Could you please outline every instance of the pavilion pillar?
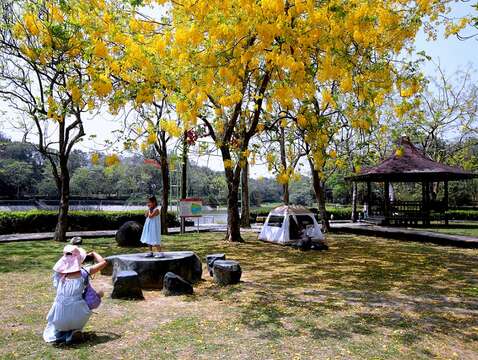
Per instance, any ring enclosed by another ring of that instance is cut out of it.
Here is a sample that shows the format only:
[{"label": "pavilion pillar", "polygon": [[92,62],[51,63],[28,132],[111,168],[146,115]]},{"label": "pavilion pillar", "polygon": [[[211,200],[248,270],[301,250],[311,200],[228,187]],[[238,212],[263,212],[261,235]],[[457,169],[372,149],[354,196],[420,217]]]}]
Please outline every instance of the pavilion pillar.
[{"label": "pavilion pillar", "polygon": [[449,197],[449,193],[448,182],[446,179],[444,182],[444,196],[443,205],[444,211],[445,225],[447,225],[449,224],[448,217]]},{"label": "pavilion pillar", "polygon": [[367,199],[366,197],[367,205],[367,213],[368,217],[372,216],[373,215],[372,208],[372,188],[371,183],[369,180],[367,183]]},{"label": "pavilion pillar", "polygon": [[384,184],[384,213],[385,219],[384,223],[387,224],[389,224],[390,216],[390,185],[389,181],[385,181]]},{"label": "pavilion pillar", "polygon": [[422,219],[423,225],[430,225],[430,192],[429,185],[430,185],[428,181],[423,181],[422,184]]},{"label": "pavilion pillar", "polygon": [[352,213],[351,218],[352,222],[356,223],[358,219],[357,212],[357,201],[358,193],[357,195],[358,190],[358,186],[357,182],[353,181],[352,184]]}]

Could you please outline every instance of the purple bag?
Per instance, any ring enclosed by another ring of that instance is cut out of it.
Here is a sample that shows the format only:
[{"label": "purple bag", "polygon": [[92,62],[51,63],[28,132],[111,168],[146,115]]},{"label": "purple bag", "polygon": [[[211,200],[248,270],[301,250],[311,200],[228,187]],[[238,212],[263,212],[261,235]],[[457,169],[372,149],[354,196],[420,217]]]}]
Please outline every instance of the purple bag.
[{"label": "purple bag", "polygon": [[99,307],[101,303],[101,298],[95,290],[91,285],[89,279],[90,275],[86,270],[82,269],[81,271],[81,275],[85,282],[86,287],[83,294],[83,298],[87,304],[90,310],[91,310],[95,309]]}]

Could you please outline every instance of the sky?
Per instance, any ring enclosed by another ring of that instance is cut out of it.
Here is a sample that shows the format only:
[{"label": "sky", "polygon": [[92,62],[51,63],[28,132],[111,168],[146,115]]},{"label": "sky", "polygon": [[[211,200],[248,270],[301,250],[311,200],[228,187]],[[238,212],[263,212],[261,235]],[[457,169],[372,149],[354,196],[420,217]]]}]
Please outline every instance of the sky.
[{"label": "sky", "polygon": [[[439,31],[437,41],[428,40],[426,35],[422,32],[418,33],[415,43],[416,52],[424,50],[426,54],[432,57],[434,63],[430,62],[423,64],[424,75],[433,76],[436,71],[436,63],[440,64],[446,74],[452,74],[458,71],[465,70],[471,68],[476,70],[472,77],[478,81],[478,38],[462,41],[454,37],[444,38],[443,31]],[[113,132],[121,127],[121,121],[114,118],[105,111],[101,111],[98,113],[90,116],[85,122],[85,130],[86,134],[96,134],[96,138],[92,139],[87,139],[80,144],[78,148],[88,152],[105,149],[105,140],[111,140],[115,138]],[[5,107],[2,103],[0,111],[6,112],[0,119],[0,131],[15,140],[21,140],[23,134],[14,129],[9,123],[15,115]],[[219,156],[211,156],[208,158],[201,158],[193,155],[190,159],[193,163],[204,166],[208,166],[215,170],[223,170],[222,162]],[[470,2],[466,3],[459,2],[454,4],[450,16],[455,17],[460,17],[473,12],[471,8]],[[250,172],[251,177],[271,176],[264,165],[252,166]]]}]

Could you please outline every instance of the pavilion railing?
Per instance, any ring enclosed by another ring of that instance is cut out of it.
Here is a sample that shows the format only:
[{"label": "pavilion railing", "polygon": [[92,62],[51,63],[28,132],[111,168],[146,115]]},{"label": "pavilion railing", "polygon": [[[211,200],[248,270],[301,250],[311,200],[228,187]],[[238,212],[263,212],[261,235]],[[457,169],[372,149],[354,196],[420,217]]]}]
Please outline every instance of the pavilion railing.
[{"label": "pavilion railing", "polygon": [[423,207],[421,202],[419,201],[394,201],[390,203],[390,214],[393,218],[394,215],[405,215],[403,216],[409,215],[422,214],[423,212]]},{"label": "pavilion railing", "polygon": [[385,212],[385,205],[383,202],[379,203],[375,203],[371,205],[372,217],[377,218],[383,218],[386,222],[393,223],[407,223],[428,222],[431,218],[431,217],[439,219],[446,219],[446,207],[444,201],[430,201],[427,207],[420,201],[405,201],[397,200],[390,202],[387,214]]}]

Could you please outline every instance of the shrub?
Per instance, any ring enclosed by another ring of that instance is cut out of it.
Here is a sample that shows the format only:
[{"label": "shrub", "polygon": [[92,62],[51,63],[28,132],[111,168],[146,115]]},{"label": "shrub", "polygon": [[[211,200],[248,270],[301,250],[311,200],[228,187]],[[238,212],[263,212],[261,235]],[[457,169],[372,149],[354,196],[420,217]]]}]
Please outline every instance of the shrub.
[{"label": "shrub", "polygon": [[[127,221],[136,221],[142,224],[145,222],[144,211],[130,211],[124,212],[102,211],[72,211],[69,215],[68,231],[75,231],[115,230]],[[33,210],[25,212],[0,212],[0,234],[21,233],[50,232],[54,231],[57,220],[57,211],[51,211]],[[175,227],[179,226],[179,222],[175,213],[168,213],[168,223],[170,227]]]},{"label": "shrub", "polygon": [[[351,217],[351,208],[347,207],[331,207],[327,209],[329,216],[333,215],[333,220],[349,220]],[[251,218],[251,222],[255,223],[258,216],[262,217],[266,217],[273,208],[265,207],[263,208],[259,208],[252,211],[250,216]],[[314,214],[318,214],[318,208],[309,208]]]},{"label": "shrub", "polygon": [[453,220],[478,220],[478,210],[473,210],[469,209],[471,210],[449,210],[448,213],[448,219]]}]

